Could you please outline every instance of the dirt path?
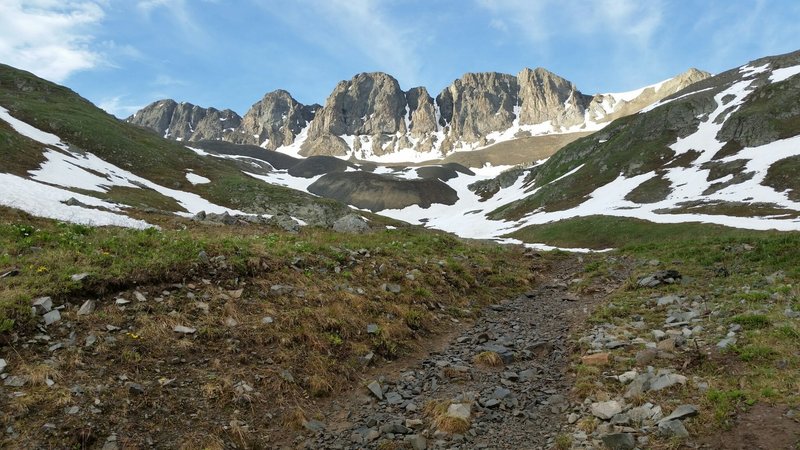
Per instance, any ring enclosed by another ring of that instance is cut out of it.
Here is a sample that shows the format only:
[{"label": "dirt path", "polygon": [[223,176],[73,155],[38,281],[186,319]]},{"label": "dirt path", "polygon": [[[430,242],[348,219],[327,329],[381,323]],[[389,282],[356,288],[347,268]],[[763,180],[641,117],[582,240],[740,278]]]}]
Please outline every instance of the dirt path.
[{"label": "dirt path", "polygon": [[[451,337],[445,346],[432,345],[441,349],[399,368],[395,366],[364,378],[362,386],[371,385],[372,389],[360,387],[322,404],[314,419],[306,423],[307,433],[282,444],[287,448],[308,448],[353,449],[368,448],[543,449],[552,447],[562,425],[569,403],[567,398],[571,382],[565,371],[569,357],[568,338],[572,327],[580,323],[591,306],[616,286],[609,285],[596,289],[583,289],[596,294],[577,295],[568,288],[582,272],[582,260],[574,255],[555,262],[536,289],[516,298],[504,300],[488,307],[474,325]],[[468,428],[448,433],[441,430],[448,425],[436,424],[436,418],[448,417],[447,410],[460,409],[462,416],[468,411]],[[500,355],[503,364],[482,364],[474,358],[480,355]]]}]

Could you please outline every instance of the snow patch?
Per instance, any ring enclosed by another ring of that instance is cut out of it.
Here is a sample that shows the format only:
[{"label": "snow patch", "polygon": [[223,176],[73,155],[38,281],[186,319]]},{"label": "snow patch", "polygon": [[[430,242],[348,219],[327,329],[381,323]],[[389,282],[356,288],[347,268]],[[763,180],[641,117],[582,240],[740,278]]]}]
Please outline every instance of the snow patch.
[{"label": "snow patch", "polygon": [[770,82],[775,83],[783,81],[795,75],[800,74],[800,65],[795,66],[773,70],[770,76]]},{"label": "snow patch", "polygon": [[205,177],[191,172],[187,172],[186,177],[189,182],[194,185],[205,184],[210,183],[211,180]]}]

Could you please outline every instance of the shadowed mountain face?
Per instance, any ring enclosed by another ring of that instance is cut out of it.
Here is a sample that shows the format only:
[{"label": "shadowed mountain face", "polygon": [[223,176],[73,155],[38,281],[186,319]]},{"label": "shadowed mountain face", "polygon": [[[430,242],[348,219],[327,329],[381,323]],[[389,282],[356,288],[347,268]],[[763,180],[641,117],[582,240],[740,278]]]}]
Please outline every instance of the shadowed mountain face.
[{"label": "shadowed mountain face", "polygon": [[427,179],[401,180],[389,176],[363,172],[336,172],[325,175],[308,187],[309,192],[325,197],[335,199],[358,208],[376,211],[387,209],[400,209],[414,205],[418,205],[423,208],[428,208],[434,203],[453,205],[458,199],[457,191],[438,179]]},{"label": "shadowed mountain face", "polygon": [[304,155],[352,156],[365,160],[379,160],[400,152],[414,160],[439,159],[455,151],[472,150],[533,135],[585,132],[598,129],[612,120],[635,112],[710,75],[693,69],[667,81],[629,93],[587,95],[580,92],[573,83],[542,68],[522,70],[517,76],[492,72],[465,74],[433,98],[423,86],[403,91],[395,78],[385,73],[362,73],[338,83],[323,105],[302,105],[283,89],[268,93],[241,118],[230,110],[221,111],[168,100],[155,102],[127,119],[131,123],[150,128],[165,137],[184,140],[219,139],[235,143],[257,145],[270,150],[285,149]]}]

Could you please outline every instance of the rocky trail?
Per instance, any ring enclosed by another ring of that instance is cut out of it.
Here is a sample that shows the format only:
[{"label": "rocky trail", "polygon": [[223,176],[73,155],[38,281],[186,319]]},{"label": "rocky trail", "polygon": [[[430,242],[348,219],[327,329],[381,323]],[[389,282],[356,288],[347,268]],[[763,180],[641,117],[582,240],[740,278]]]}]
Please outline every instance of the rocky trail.
[{"label": "rocky trail", "polygon": [[566,424],[565,415],[570,407],[568,397],[571,383],[566,371],[570,359],[569,337],[572,327],[578,326],[593,304],[615,289],[626,278],[620,274],[616,282],[597,288],[582,289],[582,295],[572,292],[570,287],[580,282],[582,260],[574,255],[556,262],[544,280],[528,293],[488,306],[475,323],[450,336],[445,343],[431,342],[427,347],[438,349],[401,367],[393,366],[364,376],[362,385],[321,405],[316,415],[304,423],[306,434],[285,440],[285,448],[306,448],[355,449],[366,448],[531,449],[552,448],[559,432]]}]

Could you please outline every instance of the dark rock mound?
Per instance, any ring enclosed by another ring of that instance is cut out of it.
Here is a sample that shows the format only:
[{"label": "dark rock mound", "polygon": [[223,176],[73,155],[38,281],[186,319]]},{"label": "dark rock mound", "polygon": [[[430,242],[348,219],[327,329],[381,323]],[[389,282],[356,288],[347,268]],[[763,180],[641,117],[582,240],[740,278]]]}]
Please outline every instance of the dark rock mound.
[{"label": "dark rock mound", "polygon": [[450,205],[454,204],[458,199],[456,191],[437,179],[406,180],[399,180],[392,177],[364,172],[340,172],[327,174],[309,186],[309,192],[325,197],[332,198],[359,208],[377,211],[388,209],[400,209],[416,204],[424,208],[430,207],[432,203],[440,203]]},{"label": "dark rock mound", "polygon": [[258,146],[245,144],[234,144],[229,142],[204,140],[192,143],[192,147],[200,148],[207,151],[225,155],[244,156],[264,161],[270,164],[274,168],[278,170],[288,169],[296,165],[300,159],[281,153],[275,151],[267,150]]},{"label": "dark rock mound", "polygon": [[334,172],[343,172],[349,167],[355,167],[352,163],[332,156],[312,156],[302,160],[288,170],[288,174],[295,177],[310,178],[323,174],[328,174]]},{"label": "dark rock mound", "polygon": [[474,175],[474,173],[466,167],[456,163],[447,163],[447,164],[432,166],[426,166],[418,168],[417,171],[418,176],[424,179],[438,179],[444,181],[446,181],[457,177],[459,173],[470,175]]}]

